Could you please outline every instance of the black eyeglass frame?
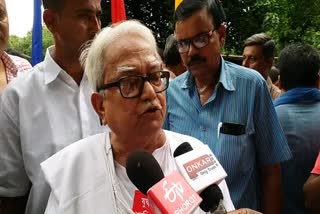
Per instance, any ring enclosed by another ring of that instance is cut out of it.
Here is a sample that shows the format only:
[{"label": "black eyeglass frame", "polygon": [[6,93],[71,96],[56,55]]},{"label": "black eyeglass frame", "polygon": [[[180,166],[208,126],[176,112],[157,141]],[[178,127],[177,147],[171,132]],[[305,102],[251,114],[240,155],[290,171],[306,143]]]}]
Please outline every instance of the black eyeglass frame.
[{"label": "black eyeglass frame", "polygon": [[[177,39],[176,44],[176,45],[178,52],[182,54],[186,53],[190,50],[190,46],[192,42],[192,45],[198,49],[200,49],[207,46],[209,43],[210,39],[215,31],[218,29],[216,28],[214,28],[208,32],[202,33],[190,39],[187,39],[179,41]],[[195,44],[194,40],[198,39],[199,37],[203,36],[206,35],[208,39],[208,40],[207,44],[201,47],[197,47]],[[186,51],[182,51],[181,53],[179,46],[179,42],[180,43],[182,42],[187,43],[188,45],[188,47]]]},{"label": "black eyeglass frame", "polygon": [[[150,79],[150,76],[153,74],[161,72],[161,78],[163,78],[164,76],[166,83],[165,88],[159,91],[157,91],[155,87],[153,87],[156,93],[160,93],[164,91],[168,88],[169,84],[170,71],[160,70],[158,71],[147,74],[147,76],[139,75],[134,75],[121,77],[121,78],[114,82],[109,83],[105,84],[98,88],[98,91],[110,89],[109,88],[117,87],[119,90],[122,97],[127,99],[131,99],[135,98],[140,97],[143,91],[145,81],[148,81],[152,86],[155,86],[151,83]],[[134,77],[141,78],[143,82],[142,83],[139,89],[139,93],[137,95],[130,97],[124,96],[123,94],[120,85],[122,83],[120,82],[129,77]]]}]

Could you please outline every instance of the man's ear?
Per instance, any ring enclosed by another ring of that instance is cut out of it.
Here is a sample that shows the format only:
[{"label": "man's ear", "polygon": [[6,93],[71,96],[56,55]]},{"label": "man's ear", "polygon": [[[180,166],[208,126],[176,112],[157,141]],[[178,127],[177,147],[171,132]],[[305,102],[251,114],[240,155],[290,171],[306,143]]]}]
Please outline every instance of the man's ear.
[{"label": "man's ear", "polygon": [[56,31],[57,21],[57,15],[54,11],[49,9],[45,9],[43,13],[43,18],[44,22],[51,33],[54,33]]},{"label": "man's ear", "polygon": [[99,115],[102,125],[106,125],[107,123],[106,113],[104,105],[104,98],[101,94],[97,93],[93,93],[91,96],[91,102],[94,109],[97,114]]},{"label": "man's ear", "polygon": [[219,33],[219,38],[220,48],[222,48],[224,46],[226,38],[226,26],[223,24],[222,23],[218,29],[217,30],[218,35]]}]

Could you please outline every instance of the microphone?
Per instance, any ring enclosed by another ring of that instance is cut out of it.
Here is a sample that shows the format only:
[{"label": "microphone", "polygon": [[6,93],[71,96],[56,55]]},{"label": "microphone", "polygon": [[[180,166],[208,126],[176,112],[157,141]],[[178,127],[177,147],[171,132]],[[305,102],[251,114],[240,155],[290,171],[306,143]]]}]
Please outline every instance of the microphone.
[{"label": "microphone", "polygon": [[[203,200],[199,205],[202,210],[206,212],[218,210],[216,209],[223,204],[219,204],[223,199],[223,195],[220,189],[216,183],[220,182],[226,175],[224,170],[216,159],[212,152],[207,150],[207,148],[202,148],[200,154],[198,151],[196,154],[191,146],[188,142],[184,142],[177,147],[173,155],[176,159],[179,168],[182,173],[187,181],[191,181],[189,183],[198,192]],[[221,171],[221,175],[218,179],[212,176],[212,172],[213,174],[217,170]],[[198,185],[197,180],[203,183],[201,186]],[[197,170],[199,172],[193,172],[193,170]],[[210,180],[206,179],[210,175]],[[180,160],[182,156],[184,159]],[[211,167],[215,165],[215,168]]]},{"label": "microphone", "polygon": [[155,184],[159,182],[160,180],[164,178],[164,175],[160,166],[155,158],[146,151],[144,150],[137,150],[134,152],[130,153],[126,162],[126,172],[128,176],[131,181],[143,194],[147,195],[148,190]]},{"label": "microphone", "polygon": [[198,206],[202,200],[200,197],[185,180],[180,174],[179,172],[175,172],[166,177],[165,178],[160,166],[155,158],[145,150],[137,150],[129,154],[126,164],[126,171],[129,178],[136,187],[143,193],[148,196],[149,204],[156,213],[171,214],[171,213],[188,214],[192,213]]}]

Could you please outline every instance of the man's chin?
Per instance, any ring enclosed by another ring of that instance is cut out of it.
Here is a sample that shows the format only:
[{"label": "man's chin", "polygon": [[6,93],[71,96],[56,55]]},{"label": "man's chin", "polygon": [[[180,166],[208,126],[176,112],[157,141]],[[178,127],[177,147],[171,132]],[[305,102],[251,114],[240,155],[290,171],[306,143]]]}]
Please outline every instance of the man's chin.
[{"label": "man's chin", "polygon": [[208,69],[204,68],[206,67],[200,66],[190,66],[188,69],[190,73],[194,76],[200,75],[204,73],[208,72]]}]

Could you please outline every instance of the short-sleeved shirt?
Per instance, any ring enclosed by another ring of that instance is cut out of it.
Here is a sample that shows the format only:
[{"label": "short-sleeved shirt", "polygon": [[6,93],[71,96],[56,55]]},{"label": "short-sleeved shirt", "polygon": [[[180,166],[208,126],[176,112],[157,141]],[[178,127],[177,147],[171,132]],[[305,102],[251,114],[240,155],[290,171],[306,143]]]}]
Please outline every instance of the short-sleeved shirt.
[{"label": "short-sleeved shirt", "polygon": [[[314,102],[306,104],[298,103],[294,103],[278,105],[275,108],[289,145],[293,157],[291,160],[281,163],[282,175],[282,188],[284,197],[283,198],[283,210],[282,214],[303,214],[308,212],[304,205],[304,200],[303,185],[310,175],[310,171],[312,170],[316,158],[320,149],[320,144],[319,140],[320,136],[319,126],[320,118],[320,102]],[[283,94],[286,95],[287,91]]]},{"label": "short-sleeved shirt", "polygon": [[[290,158],[291,154],[285,137],[279,122],[265,81],[260,74],[253,70],[245,68],[221,59],[221,65],[220,80],[211,96],[204,105],[201,105],[194,80],[190,72],[186,72],[171,81],[167,93],[167,115],[164,128],[170,130],[195,137],[207,144],[208,144],[225,169],[228,175],[226,179],[235,208],[245,207],[256,209],[260,208],[260,181],[259,177],[260,169],[263,166],[279,163]],[[217,128],[226,123],[233,123],[231,130],[221,133],[221,129]],[[237,131],[245,129],[245,133],[242,134]]]},{"label": "short-sleeved shirt", "polygon": [[310,172],[313,174],[315,174],[320,175],[320,152],[319,152],[316,162],[312,171]]},{"label": "short-sleeved shirt", "polygon": [[32,71],[18,77],[11,81],[5,89],[1,97],[0,110],[0,196],[7,197],[15,197],[24,195],[27,191],[31,181],[32,185],[26,209],[26,214],[43,214],[49,197],[50,189],[44,178],[40,168],[40,163],[61,149],[70,144],[87,136],[103,131],[98,117],[91,104],[91,95],[93,91],[85,74],[79,86],[53,59],[51,53],[54,47],[50,47],[47,51],[44,61],[35,66]]},{"label": "short-sleeved shirt", "polygon": [[6,75],[8,84],[13,78],[14,78],[17,76],[19,72],[23,72],[31,70],[32,68],[31,64],[26,60],[20,57],[7,54],[8,53],[4,52],[3,53],[0,57],[3,62],[6,69]]}]

